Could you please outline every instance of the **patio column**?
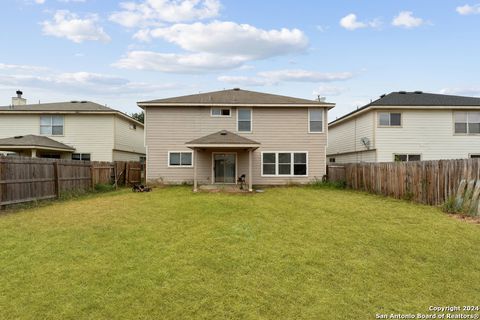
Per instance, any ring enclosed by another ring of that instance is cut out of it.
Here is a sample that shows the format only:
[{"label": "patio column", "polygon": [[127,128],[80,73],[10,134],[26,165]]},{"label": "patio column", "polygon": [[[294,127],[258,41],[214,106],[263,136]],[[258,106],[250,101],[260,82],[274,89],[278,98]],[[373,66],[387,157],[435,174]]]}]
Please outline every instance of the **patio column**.
[{"label": "patio column", "polygon": [[194,186],[193,191],[196,192],[198,191],[197,186],[197,148],[193,148],[193,156],[194,174]]},{"label": "patio column", "polygon": [[248,188],[249,192],[251,192],[253,191],[252,184],[252,148],[250,148],[249,151],[249,164],[248,181]]},{"label": "patio column", "polygon": [[38,150],[34,149],[31,149],[31,156],[32,158],[36,158],[37,157],[36,152]]}]

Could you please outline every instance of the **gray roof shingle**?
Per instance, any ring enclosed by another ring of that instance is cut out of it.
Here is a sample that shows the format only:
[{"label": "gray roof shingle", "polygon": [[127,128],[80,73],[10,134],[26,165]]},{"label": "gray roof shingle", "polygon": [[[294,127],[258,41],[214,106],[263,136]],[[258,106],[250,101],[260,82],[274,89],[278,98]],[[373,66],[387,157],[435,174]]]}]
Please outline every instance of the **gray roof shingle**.
[{"label": "gray roof shingle", "polygon": [[335,106],[333,103],[320,102],[316,100],[312,100],[304,99],[272,94],[250,91],[236,88],[233,89],[211,92],[189,95],[148,101],[138,102],[139,107],[145,104],[193,104],[223,104],[227,105],[244,104],[273,104],[282,105],[286,104],[317,105]]},{"label": "gray roof shingle", "polygon": [[0,111],[74,111],[97,112],[118,112],[118,111],[96,103],[88,101],[72,101],[68,102],[45,103],[37,104],[17,105],[13,106],[4,106],[0,107]]},{"label": "gray roof shingle", "polygon": [[28,135],[18,136],[8,138],[0,139],[0,146],[19,146],[17,147],[26,146],[24,147],[30,146],[51,148],[60,149],[70,150],[72,151],[76,149],[72,147],[59,142],[44,136]]},{"label": "gray roof shingle", "polygon": [[186,143],[186,145],[230,145],[228,144],[235,145],[260,145],[260,143],[244,137],[238,135],[226,130],[222,130],[217,132],[191,141]]},{"label": "gray roof shingle", "polygon": [[414,92],[409,92],[401,91],[399,92],[392,92],[369,104],[373,106],[480,106],[480,98],[472,97],[459,96],[428,93],[424,93],[420,91]]}]

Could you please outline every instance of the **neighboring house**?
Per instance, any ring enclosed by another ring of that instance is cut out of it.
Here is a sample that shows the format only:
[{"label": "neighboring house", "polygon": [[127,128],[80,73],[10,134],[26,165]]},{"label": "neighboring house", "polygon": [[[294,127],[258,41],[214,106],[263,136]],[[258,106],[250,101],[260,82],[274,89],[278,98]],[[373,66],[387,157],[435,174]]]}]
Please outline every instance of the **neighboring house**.
[{"label": "neighboring house", "polygon": [[251,191],[252,184],[269,185],[293,183],[304,183],[321,178],[326,174],[327,112],[335,104],[243,90],[235,89],[149,101],[137,103],[145,112],[146,145],[147,153],[147,181],[161,183],[193,183],[196,190],[198,184],[235,184],[240,176],[244,175]]},{"label": "neighboring house", "polygon": [[11,106],[0,107],[0,151],[26,156],[49,158],[101,161],[138,161],[145,157],[144,136],[144,129],[143,124],[116,110],[88,101],[77,101],[53,103],[28,104],[18,91],[18,96],[13,98]]},{"label": "neighboring house", "polygon": [[420,91],[412,92],[400,91],[381,96],[379,99],[337,119],[329,124],[329,144],[327,155],[330,163],[373,162],[411,161],[423,160],[456,159],[480,157],[480,98],[424,93]]}]

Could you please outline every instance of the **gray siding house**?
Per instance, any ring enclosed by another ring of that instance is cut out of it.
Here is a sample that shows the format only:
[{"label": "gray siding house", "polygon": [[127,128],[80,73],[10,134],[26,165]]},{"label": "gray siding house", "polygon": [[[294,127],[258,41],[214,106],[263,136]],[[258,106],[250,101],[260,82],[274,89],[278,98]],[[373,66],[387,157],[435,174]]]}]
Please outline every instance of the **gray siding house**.
[{"label": "gray siding house", "polygon": [[145,139],[147,158],[147,181],[151,183],[192,183],[197,191],[197,184],[235,184],[240,176],[244,175],[251,191],[252,184],[263,185],[272,185],[292,183],[304,183],[321,178],[326,174],[327,112],[335,104],[317,101],[236,89],[141,102],[137,105],[145,110]]}]

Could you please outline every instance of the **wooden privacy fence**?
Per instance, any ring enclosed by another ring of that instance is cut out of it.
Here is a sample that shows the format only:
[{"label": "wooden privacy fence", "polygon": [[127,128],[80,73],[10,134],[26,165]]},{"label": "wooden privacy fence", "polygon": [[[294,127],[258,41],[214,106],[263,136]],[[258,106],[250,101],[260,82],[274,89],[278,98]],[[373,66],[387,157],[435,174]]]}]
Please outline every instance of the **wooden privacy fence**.
[{"label": "wooden privacy fence", "polygon": [[417,161],[413,162],[373,163],[365,163],[345,164],[345,178],[346,186],[350,188],[393,197],[401,199],[408,199],[420,203],[432,205],[439,205],[456,196],[461,180],[471,181],[480,179],[480,159],[465,159],[460,160]]},{"label": "wooden privacy fence", "polygon": [[329,181],[334,182],[344,182],[345,180],[345,166],[339,165],[328,165],[327,168],[327,177]]},{"label": "wooden privacy fence", "polygon": [[94,189],[97,184],[129,185],[141,182],[143,166],[138,162],[96,162],[69,160],[16,157],[10,157],[0,156],[0,209],[7,205],[45,199],[58,198],[62,193],[71,192],[82,192]]}]

